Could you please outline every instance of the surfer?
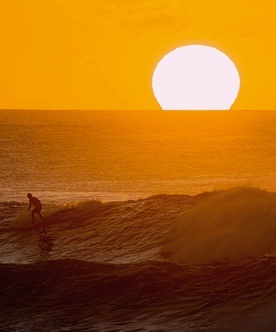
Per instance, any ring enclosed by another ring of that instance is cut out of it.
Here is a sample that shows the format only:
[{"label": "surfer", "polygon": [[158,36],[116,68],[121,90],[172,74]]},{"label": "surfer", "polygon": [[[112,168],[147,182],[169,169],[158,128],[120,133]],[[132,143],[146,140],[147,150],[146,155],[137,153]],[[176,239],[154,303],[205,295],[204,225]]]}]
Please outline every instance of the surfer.
[{"label": "surfer", "polygon": [[[36,213],[41,219],[44,223],[44,218],[42,216],[40,212],[42,208],[42,204],[41,204],[40,200],[35,197],[33,197],[31,193],[28,193],[27,196],[29,199],[29,205],[28,212],[33,204],[34,208],[31,213],[32,217],[32,223],[34,223],[34,214]],[[45,229],[43,225],[43,227],[43,232]]]}]

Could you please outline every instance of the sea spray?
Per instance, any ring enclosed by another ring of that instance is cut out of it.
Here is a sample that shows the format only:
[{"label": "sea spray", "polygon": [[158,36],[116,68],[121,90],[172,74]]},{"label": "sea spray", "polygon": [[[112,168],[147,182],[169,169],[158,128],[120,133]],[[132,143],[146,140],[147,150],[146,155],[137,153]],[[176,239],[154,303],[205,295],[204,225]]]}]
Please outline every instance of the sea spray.
[{"label": "sea spray", "polygon": [[212,195],[203,200],[186,214],[179,217],[175,222],[174,228],[168,237],[168,240],[162,249],[162,255],[171,261],[184,264],[214,264],[228,263],[257,258],[261,257],[265,255],[275,253],[276,233],[276,195],[259,189],[249,188],[235,188],[230,190],[214,192]]}]

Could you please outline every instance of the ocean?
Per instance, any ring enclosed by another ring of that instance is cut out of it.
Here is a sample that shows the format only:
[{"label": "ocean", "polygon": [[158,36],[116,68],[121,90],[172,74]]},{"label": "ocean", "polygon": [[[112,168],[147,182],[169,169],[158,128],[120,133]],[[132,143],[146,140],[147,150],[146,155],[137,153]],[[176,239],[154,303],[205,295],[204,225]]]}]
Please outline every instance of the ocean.
[{"label": "ocean", "polygon": [[[135,111],[65,111],[1,110],[0,115],[0,303],[0,331],[261,331],[276,332],[276,189],[275,185],[276,173],[276,111],[187,112]],[[41,233],[42,225],[38,217],[34,226],[28,208],[28,192],[41,199],[47,233]]]}]

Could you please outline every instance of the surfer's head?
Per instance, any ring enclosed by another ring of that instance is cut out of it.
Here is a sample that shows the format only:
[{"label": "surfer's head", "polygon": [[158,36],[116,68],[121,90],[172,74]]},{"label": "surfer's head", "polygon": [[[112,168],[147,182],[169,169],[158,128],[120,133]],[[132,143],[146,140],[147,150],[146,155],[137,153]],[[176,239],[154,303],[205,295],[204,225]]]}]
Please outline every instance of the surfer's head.
[{"label": "surfer's head", "polygon": [[28,198],[32,198],[32,194],[30,193],[28,193],[27,196]]}]

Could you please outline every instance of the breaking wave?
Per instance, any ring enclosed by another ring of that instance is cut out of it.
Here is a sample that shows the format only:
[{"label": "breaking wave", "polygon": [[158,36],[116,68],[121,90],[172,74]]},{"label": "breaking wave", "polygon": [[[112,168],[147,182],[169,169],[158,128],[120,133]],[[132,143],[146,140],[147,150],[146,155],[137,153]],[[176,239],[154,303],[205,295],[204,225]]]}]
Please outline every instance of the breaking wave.
[{"label": "breaking wave", "polygon": [[162,249],[163,254],[170,260],[178,263],[191,264],[209,264],[228,263],[258,258],[268,255],[274,255],[276,252],[276,195],[259,189],[245,188],[236,188],[231,190],[216,192],[201,201],[188,212],[177,218],[173,230],[169,235],[166,243]]},{"label": "breaking wave", "polygon": [[[94,200],[77,202],[54,206],[45,206],[42,211],[45,218],[48,233],[55,245],[51,253],[52,259],[72,258],[107,263],[132,263],[150,260],[165,260],[171,262],[190,265],[203,264],[207,265],[231,263],[263,257],[269,255],[273,256],[276,251],[276,194],[259,189],[251,188],[235,188],[233,189],[201,194],[196,196],[176,195],[160,195],[134,201],[114,202],[104,203]],[[1,223],[1,232],[10,232],[15,230],[18,234],[38,230],[42,225],[38,219],[36,225],[31,225],[30,214],[25,205],[14,202],[0,204],[1,216],[5,215],[6,219]]]},{"label": "breaking wave", "polygon": [[174,195],[160,195],[134,201],[104,203],[94,200],[58,205],[45,205],[42,211],[46,222],[47,234],[40,233],[42,223],[31,224],[28,205],[15,202],[1,202],[0,207],[0,238],[1,242],[0,287],[1,296],[0,309],[0,326],[3,331],[117,331],[248,331],[257,330],[271,332],[275,329],[276,279],[275,237],[276,194],[253,188],[235,188],[235,189],[201,194],[196,196]]}]

